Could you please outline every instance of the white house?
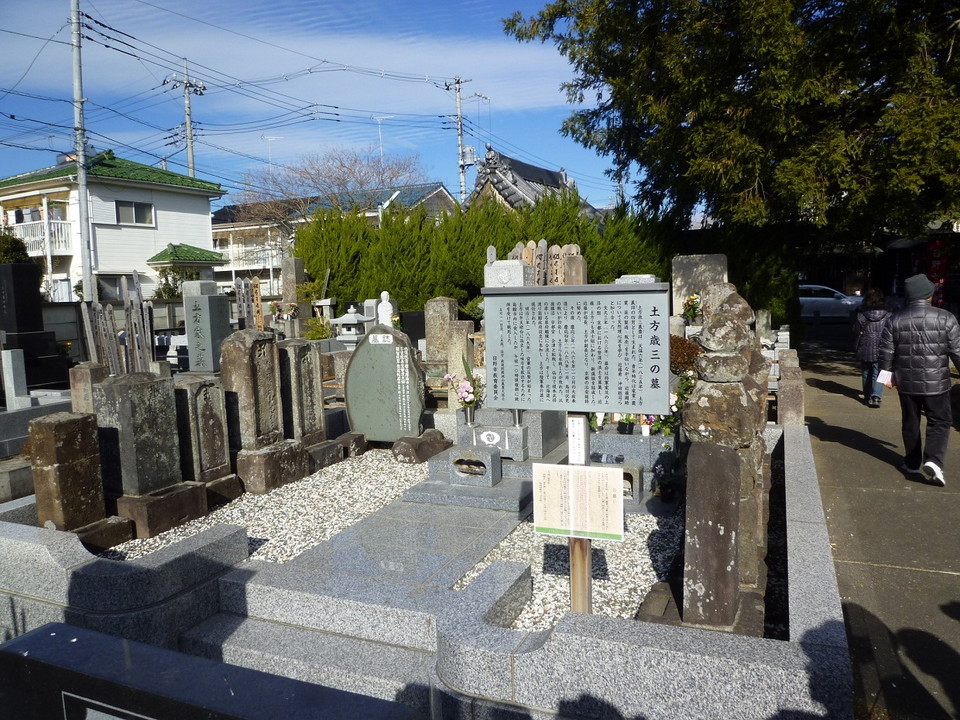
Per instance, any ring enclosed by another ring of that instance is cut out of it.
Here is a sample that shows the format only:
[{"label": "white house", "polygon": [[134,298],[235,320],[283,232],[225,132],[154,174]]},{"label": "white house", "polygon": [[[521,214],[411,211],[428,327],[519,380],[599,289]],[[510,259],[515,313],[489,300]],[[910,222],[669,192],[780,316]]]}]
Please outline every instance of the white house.
[{"label": "white house", "polygon": [[[121,277],[131,278],[134,270],[139,274],[145,298],[152,295],[158,276],[146,261],[171,245],[185,244],[213,251],[210,200],[225,194],[218,184],[119,158],[110,150],[89,158],[87,175],[92,274],[97,281],[99,299],[119,299]],[[46,286],[51,300],[62,302],[75,300],[74,287],[83,277],[76,160],[71,156],[63,156],[57,165],[0,180],[0,225],[25,241],[30,255],[46,259]]]},{"label": "white house", "polygon": [[[223,206],[213,214],[213,247],[224,255],[226,264],[215,269],[216,280],[223,291],[232,288],[237,277],[246,278],[258,277],[265,286],[264,294],[280,294],[280,268],[283,258],[290,255],[295,232],[316,213],[338,208],[362,213],[373,226],[378,226],[381,213],[391,208],[411,208],[424,207],[431,218],[453,212],[459,204],[442,183],[436,182],[359,191],[332,198],[314,197],[271,202]],[[283,217],[270,217],[279,213]]]}]

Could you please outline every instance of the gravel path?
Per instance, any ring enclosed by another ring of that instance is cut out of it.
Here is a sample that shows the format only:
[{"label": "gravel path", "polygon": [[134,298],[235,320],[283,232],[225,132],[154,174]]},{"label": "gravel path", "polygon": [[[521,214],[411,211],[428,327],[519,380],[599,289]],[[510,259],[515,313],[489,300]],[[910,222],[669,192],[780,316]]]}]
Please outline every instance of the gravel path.
[{"label": "gravel path", "polygon": [[[203,517],[153,538],[128,541],[105,552],[100,556],[121,561],[141,557],[218,524],[232,524],[246,527],[249,538],[251,558],[278,563],[288,562],[307,549],[326,540],[401,496],[405,490],[427,478],[427,465],[399,464],[388,450],[370,450],[358,457],[350,458],[264,495],[247,494]],[[647,515],[627,514],[624,542],[593,541],[593,593],[594,613],[632,619],[651,585],[664,577],[682,542],[683,516],[680,510],[674,516],[657,518]],[[530,563],[533,577],[533,598],[514,623],[515,629],[534,630],[551,628],[569,606],[569,567],[567,543],[557,537],[534,534],[531,519],[519,524],[486,558],[454,586],[462,589],[493,560],[510,560]]]}]

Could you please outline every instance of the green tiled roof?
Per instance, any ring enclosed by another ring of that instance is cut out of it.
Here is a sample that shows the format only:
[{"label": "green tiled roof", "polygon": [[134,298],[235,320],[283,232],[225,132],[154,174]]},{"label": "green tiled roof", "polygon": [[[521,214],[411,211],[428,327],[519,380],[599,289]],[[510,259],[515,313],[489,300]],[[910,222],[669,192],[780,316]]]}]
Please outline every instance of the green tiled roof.
[{"label": "green tiled roof", "polygon": [[[93,156],[88,163],[88,179],[104,178],[115,179],[122,179],[175,186],[205,191],[213,195],[225,194],[219,184],[202,180],[192,177],[116,157],[113,152],[108,150]],[[76,175],[76,161],[66,163],[6,178],[0,180],[0,188]]]},{"label": "green tiled roof", "polygon": [[168,244],[167,248],[145,261],[150,265],[170,265],[203,264],[209,265],[218,264],[224,264],[224,259],[221,253],[200,248],[185,244]]}]

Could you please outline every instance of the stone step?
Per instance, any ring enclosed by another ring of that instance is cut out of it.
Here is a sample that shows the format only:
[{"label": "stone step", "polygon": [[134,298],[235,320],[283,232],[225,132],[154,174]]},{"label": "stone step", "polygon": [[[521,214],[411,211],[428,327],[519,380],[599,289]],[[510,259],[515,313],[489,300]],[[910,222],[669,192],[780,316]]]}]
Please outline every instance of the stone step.
[{"label": "stone step", "polygon": [[399,701],[411,707],[428,707],[428,692],[435,665],[434,653],[403,647],[220,612],[181,636],[179,650],[192,655],[220,660],[229,664],[388,700]]},{"label": "stone step", "polygon": [[409,597],[411,587],[385,584],[374,579],[319,572],[314,568],[253,561],[223,576],[220,581],[220,609],[244,617],[303,627],[310,630],[334,633],[365,640],[431,652],[436,650],[436,622],[434,608],[439,608],[447,591],[421,594],[414,600]]}]

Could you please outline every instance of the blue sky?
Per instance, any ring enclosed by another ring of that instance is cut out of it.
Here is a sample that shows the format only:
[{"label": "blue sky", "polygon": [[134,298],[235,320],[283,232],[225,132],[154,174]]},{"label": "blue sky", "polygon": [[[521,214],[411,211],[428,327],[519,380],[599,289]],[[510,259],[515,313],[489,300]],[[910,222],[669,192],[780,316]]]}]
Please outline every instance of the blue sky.
[{"label": "blue sky", "polygon": [[[191,79],[204,83],[205,93],[191,98],[196,176],[221,183],[227,191],[241,188],[245,172],[337,147],[383,150],[386,154],[418,154],[431,180],[441,181],[459,197],[454,91],[446,89],[457,75],[465,81],[462,86],[465,141],[482,155],[486,142],[507,155],[553,170],[564,168],[593,205],[611,205],[616,187],[603,174],[609,162],[559,134],[560,123],[572,110],[559,86],[573,75],[570,67],[551,45],[519,43],[503,33],[501,19],[518,10],[529,16],[546,3],[521,0],[358,0],[331,2],[316,0],[95,0],[81,0],[81,11],[92,18],[83,43],[83,78],[88,136],[94,147],[155,166],[166,155],[169,169],[186,173],[185,142],[175,129],[184,123],[183,93],[164,80],[182,74],[186,57]],[[54,164],[57,153],[72,147],[70,0],[4,0],[0,9],[0,177]],[[467,169],[467,189],[473,185],[474,171]]]}]

